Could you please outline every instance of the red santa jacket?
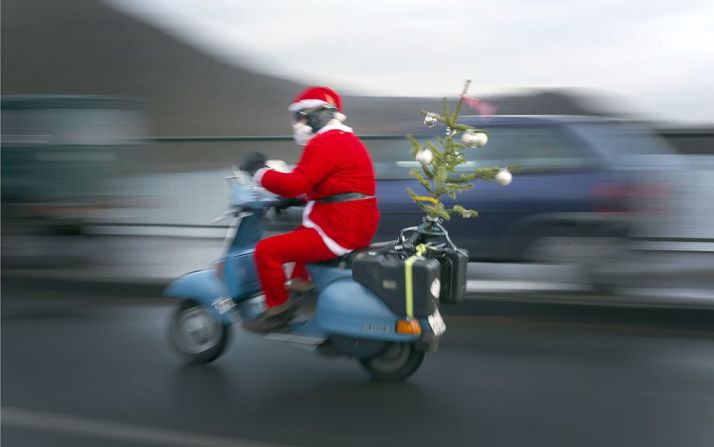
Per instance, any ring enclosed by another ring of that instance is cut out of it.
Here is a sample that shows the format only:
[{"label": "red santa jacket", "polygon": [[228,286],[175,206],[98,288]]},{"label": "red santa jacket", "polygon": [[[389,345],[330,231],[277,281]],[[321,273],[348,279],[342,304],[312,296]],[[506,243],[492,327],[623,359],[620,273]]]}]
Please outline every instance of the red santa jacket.
[{"label": "red santa jacket", "polygon": [[293,172],[283,173],[269,169],[259,170],[255,176],[257,183],[268,190],[283,197],[296,197],[304,195],[307,201],[303,216],[303,225],[309,228],[314,228],[320,235],[328,248],[336,255],[343,255],[357,248],[367,246],[371,241],[377,229],[379,218],[376,198],[372,198],[333,203],[318,202],[318,199],[349,192],[355,192],[367,195],[375,195],[376,184],[372,160],[365,146],[349,127],[339,124],[327,124],[307,144]]}]

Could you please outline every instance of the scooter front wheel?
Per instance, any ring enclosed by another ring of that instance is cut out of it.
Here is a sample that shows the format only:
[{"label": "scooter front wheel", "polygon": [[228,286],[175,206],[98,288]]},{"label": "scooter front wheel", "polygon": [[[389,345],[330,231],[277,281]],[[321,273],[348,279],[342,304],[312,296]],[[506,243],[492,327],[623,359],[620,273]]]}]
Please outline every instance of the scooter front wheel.
[{"label": "scooter front wheel", "polygon": [[424,359],[425,352],[416,348],[414,344],[410,343],[390,343],[381,353],[376,356],[366,359],[360,359],[361,364],[375,379],[389,381],[400,381],[405,379],[417,371]]},{"label": "scooter front wheel", "polygon": [[207,308],[193,301],[187,300],[182,302],[172,317],[170,323],[170,338],[173,345],[179,352],[187,357],[191,363],[198,363],[203,364],[211,362],[220,356],[227,346],[230,332],[230,326],[218,321]]}]

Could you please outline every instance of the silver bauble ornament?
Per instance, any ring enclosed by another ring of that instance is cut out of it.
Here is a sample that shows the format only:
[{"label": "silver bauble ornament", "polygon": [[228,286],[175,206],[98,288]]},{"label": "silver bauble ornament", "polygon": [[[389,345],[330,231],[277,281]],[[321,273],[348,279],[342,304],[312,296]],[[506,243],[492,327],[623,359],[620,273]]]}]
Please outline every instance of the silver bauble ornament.
[{"label": "silver bauble ornament", "polygon": [[503,186],[505,186],[509,185],[512,181],[512,175],[507,168],[504,168],[499,170],[495,177],[495,181],[499,184]]},{"label": "silver bauble ornament", "polygon": [[430,112],[425,115],[424,122],[424,124],[428,127],[433,127],[438,121],[437,114],[433,113],[434,112]]},{"label": "silver bauble ornament", "polygon": [[423,149],[416,153],[415,160],[424,165],[428,165],[432,162],[433,158],[433,155],[430,149]]},{"label": "silver bauble ornament", "polygon": [[466,130],[462,136],[462,141],[465,146],[474,148],[475,147],[482,147],[486,145],[488,141],[488,137],[486,133],[481,132],[477,132],[473,130]]}]

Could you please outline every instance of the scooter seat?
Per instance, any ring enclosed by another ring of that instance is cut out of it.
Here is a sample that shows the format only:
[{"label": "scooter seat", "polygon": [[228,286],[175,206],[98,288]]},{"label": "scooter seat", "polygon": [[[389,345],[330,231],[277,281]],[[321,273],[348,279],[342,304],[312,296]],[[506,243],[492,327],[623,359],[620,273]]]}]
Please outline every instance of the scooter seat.
[{"label": "scooter seat", "polygon": [[311,263],[319,266],[332,267],[342,269],[351,269],[353,261],[362,253],[373,251],[377,251],[389,248],[394,244],[394,240],[389,242],[384,242],[374,243],[366,247],[354,250],[346,254],[327,261],[316,263]]},{"label": "scooter seat", "polygon": [[320,266],[336,268],[343,269],[347,269],[351,268],[354,252],[354,251],[344,255],[334,258],[330,260],[321,262],[311,263],[312,264]]}]

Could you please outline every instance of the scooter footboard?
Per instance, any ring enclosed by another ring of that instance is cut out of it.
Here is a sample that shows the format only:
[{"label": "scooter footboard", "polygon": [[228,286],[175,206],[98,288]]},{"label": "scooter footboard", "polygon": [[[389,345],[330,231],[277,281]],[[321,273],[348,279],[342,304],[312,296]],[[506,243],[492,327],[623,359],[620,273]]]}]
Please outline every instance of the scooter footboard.
[{"label": "scooter footboard", "polygon": [[318,300],[313,323],[321,332],[332,334],[364,339],[376,339],[384,341],[404,342],[415,341],[419,339],[418,335],[402,334],[396,333],[396,322],[400,317],[394,314],[382,300],[367,288],[350,279],[341,279],[333,282],[322,291]]},{"label": "scooter footboard", "polygon": [[164,291],[164,295],[177,298],[190,299],[206,306],[218,320],[222,321],[227,324],[232,323],[230,316],[230,310],[234,307],[234,302],[231,298],[227,296],[224,285],[215,275],[214,271],[209,269],[189,273],[182,276],[173,281]]}]

